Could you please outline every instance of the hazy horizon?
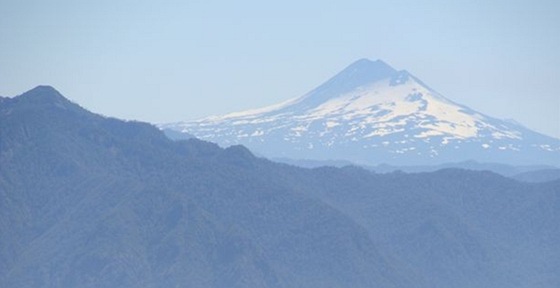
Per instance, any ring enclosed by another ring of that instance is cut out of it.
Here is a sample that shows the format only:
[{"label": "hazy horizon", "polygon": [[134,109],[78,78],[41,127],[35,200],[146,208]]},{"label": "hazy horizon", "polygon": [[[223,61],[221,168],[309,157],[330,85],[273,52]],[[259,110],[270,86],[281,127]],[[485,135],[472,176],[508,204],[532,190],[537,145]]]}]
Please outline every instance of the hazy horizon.
[{"label": "hazy horizon", "polygon": [[560,5],[552,1],[494,1],[490,3],[470,3],[450,4],[439,1],[417,3],[413,1],[379,2],[358,1],[327,3],[315,1],[304,3],[291,1],[273,4],[264,4],[256,1],[187,3],[174,2],[152,3],[148,1],[94,2],[58,1],[54,2],[26,1],[0,4],[0,96],[16,96],[38,85],[52,85],[68,98],[93,111],[115,117],[159,123],[187,120],[266,106],[303,95],[360,58],[381,59],[398,70],[405,69],[448,98],[494,117],[511,118],[536,131],[560,138],[560,78],[556,69],[560,63],[560,37],[558,33]]}]

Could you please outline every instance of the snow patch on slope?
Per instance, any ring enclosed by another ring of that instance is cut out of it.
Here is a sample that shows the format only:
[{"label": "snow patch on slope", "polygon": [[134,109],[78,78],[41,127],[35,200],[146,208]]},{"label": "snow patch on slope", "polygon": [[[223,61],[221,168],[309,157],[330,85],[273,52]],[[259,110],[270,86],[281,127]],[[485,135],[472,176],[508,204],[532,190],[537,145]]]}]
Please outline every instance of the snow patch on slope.
[{"label": "snow patch on slope", "polygon": [[[320,153],[322,148],[330,148],[322,152],[328,156],[335,149],[371,149],[385,153],[440,157],[446,148],[456,151],[468,146],[469,151],[509,151],[520,152],[524,146],[545,151],[560,151],[559,145],[551,145],[545,140],[522,145],[525,136],[532,132],[521,126],[489,117],[447,99],[405,71],[396,71],[380,62],[359,61],[359,63],[338,74],[341,78],[334,77],[316,89],[301,97],[291,99],[279,104],[252,110],[205,118],[197,121],[172,124],[163,127],[187,132],[205,140],[215,141],[222,145],[243,144],[253,148],[258,144],[262,151],[274,149],[274,156],[282,156],[283,151],[316,151]],[[377,73],[372,67],[381,67]]]}]

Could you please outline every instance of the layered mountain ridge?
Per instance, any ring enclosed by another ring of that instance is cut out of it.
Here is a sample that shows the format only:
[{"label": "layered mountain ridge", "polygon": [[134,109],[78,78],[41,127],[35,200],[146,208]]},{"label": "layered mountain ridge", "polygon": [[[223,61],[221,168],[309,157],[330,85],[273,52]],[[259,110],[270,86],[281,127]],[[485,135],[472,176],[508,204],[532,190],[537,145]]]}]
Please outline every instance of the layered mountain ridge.
[{"label": "layered mountain ridge", "polygon": [[537,133],[515,123],[490,117],[467,107],[450,101],[405,70],[398,71],[380,60],[374,61],[360,59],[322,85],[303,96],[265,108],[210,117],[195,121],[160,125],[160,128],[189,133],[201,139],[217,143],[223,146],[242,144],[267,157],[320,160],[346,160],[361,164],[373,165],[384,163],[399,165],[424,165],[472,160],[513,164],[544,164],[557,165],[560,161],[560,140]]},{"label": "layered mountain ridge", "polygon": [[399,173],[377,174],[357,167],[304,169],[255,157],[248,149],[238,145],[224,149],[215,144],[195,139],[174,142],[150,124],[132,121],[127,122],[94,114],[67,100],[54,89],[45,85],[13,98],[4,98],[0,104],[0,287],[268,287],[272,288],[305,287],[377,287],[381,288],[490,287],[559,287],[560,231],[560,180],[531,184],[520,182],[491,173],[452,169],[416,174]]},{"label": "layered mountain ridge", "polygon": [[[271,163],[256,158],[245,148],[237,145],[224,150],[213,144],[194,139],[184,142],[171,141],[152,125],[133,121],[127,122],[94,114],[67,100],[52,87],[40,86],[17,97],[4,99],[0,105],[0,287],[326,287],[343,287],[349,283],[354,287],[408,287],[406,276],[392,267],[376,248],[364,229],[347,216],[331,207],[292,188],[293,184],[274,178],[267,167]],[[271,174],[257,177],[256,170]]]}]

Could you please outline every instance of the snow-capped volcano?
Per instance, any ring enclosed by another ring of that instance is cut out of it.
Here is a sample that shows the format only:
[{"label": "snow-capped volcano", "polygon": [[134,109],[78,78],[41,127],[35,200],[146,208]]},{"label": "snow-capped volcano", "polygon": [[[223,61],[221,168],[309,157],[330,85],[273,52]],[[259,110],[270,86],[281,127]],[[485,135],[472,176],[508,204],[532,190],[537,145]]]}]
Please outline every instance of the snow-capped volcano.
[{"label": "snow-capped volcano", "polygon": [[560,140],[536,133],[517,124],[489,117],[447,99],[404,70],[398,71],[381,61],[363,59],[354,63],[319,87],[303,96],[269,107],[207,118],[196,121],[161,125],[161,128],[189,133],[201,139],[217,143],[224,146],[242,144],[265,156],[301,159],[328,160],[348,160],[363,164],[389,163],[394,164],[430,164],[468,160],[489,161],[516,164],[547,164],[558,165],[560,161]]}]

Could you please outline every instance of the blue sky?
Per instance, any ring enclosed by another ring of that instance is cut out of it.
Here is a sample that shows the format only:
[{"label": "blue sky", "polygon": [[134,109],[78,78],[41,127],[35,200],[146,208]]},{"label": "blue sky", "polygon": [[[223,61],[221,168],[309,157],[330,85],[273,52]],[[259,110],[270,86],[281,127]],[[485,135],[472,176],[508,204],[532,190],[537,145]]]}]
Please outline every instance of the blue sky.
[{"label": "blue sky", "polygon": [[560,137],[560,19],[560,1],[304,1],[163,1],[83,1],[79,0],[13,1],[0,0],[0,96],[14,96],[41,84],[52,85],[70,99],[95,112],[116,117],[154,122],[175,122],[263,106],[304,94],[359,58],[381,59],[398,69],[406,69],[451,100],[492,116],[515,119],[528,127],[552,136]]}]

